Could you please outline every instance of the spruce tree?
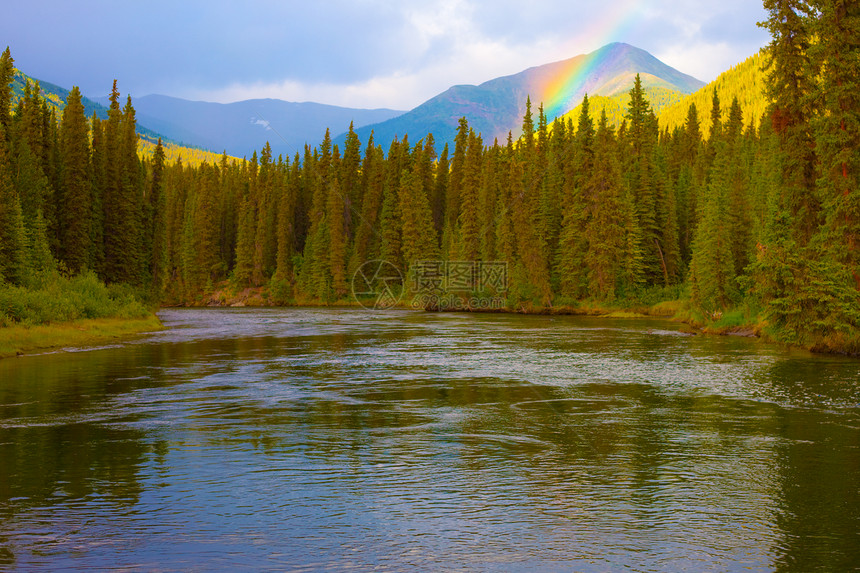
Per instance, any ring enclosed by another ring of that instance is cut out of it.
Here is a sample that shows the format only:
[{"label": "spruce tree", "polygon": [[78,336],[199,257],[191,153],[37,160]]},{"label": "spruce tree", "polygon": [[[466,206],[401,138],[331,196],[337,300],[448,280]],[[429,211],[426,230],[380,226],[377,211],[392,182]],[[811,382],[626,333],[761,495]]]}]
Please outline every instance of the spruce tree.
[{"label": "spruce tree", "polygon": [[4,136],[0,142],[8,140],[10,136],[10,131],[12,119],[12,89],[11,85],[14,79],[14,60],[11,55],[8,45],[0,57],[0,132]]},{"label": "spruce tree", "polygon": [[453,156],[451,160],[450,173],[446,193],[444,213],[444,222],[442,234],[442,249],[443,257],[450,259],[456,259],[459,245],[458,230],[458,220],[461,208],[461,192],[465,171],[466,155],[469,144],[469,136],[470,130],[466,118],[462,117],[459,121]]},{"label": "spruce tree", "polygon": [[328,193],[327,216],[329,236],[328,241],[328,266],[331,277],[333,293],[336,299],[342,298],[347,292],[348,287],[346,274],[348,231],[347,226],[348,220],[346,215],[347,211],[348,198],[343,194],[340,184],[340,180],[336,172],[337,166],[332,163],[328,178],[329,189]]},{"label": "spruce tree", "polygon": [[614,145],[614,135],[608,124],[605,111],[603,109],[594,141],[594,157],[593,168],[585,184],[584,197],[588,217],[584,232],[588,247],[583,258],[588,270],[588,292],[591,297],[604,300],[613,300],[616,295],[616,285],[619,273],[619,262],[623,260],[625,231],[622,225],[624,218],[624,206],[622,200],[622,179]]},{"label": "spruce tree", "polygon": [[476,261],[478,257],[480,248],[478,207],[478,196],[481,179],[483,145],[481,137],[470,130],[468,148],[465,161],[464,174],[460,191],[460,210],[458,220],[458,241],[457,258],[467,261]]},{"label": "spruce tree", "polygon": [[348,268],[350,278],[363,263],[378,256],[379,243],[381,238],[378,230],[379,218],[383,199],[384,175],[384,159],[382,149],[375,145],[373,141],[373,134],[371,133],[362,166],[362,174],[364,191],[359,218],[357,222],[353,249]]},{"label": "spruce tree", "polygon": [[167,278],[167,206],[164,186],[165,172],[165,155],[161,138],[159,138],[153,156],[151,164],[151,178],[149,184],[148,198],[152,215],[151,224],[149,229],[151,250],[150,257],[151,292],[155,300],[161,300]]},{"label": "spruce tree", "polygon": [[578,298],[584,294],[587,288],[587,271],[584,259],[587,247],[585,228],[588,222],[589,213],[586,207],[586,189],[587,183],[595,168],[594,159],[594,145],[595,129],[590,113],[590,103],[586,94],[581,105],[577,129],[572,144],[572,157],[565,175],[563,193],[561,204],[562,218],[558,250],[556,254],[556,265],[560,293],[566,297]]},{"label": "spruce tree", "polygon": [[62,174],[60,221],[62,232],[62,259],[72,272],[78,272],[91,266],[92,240],[91,220],[92,216],[92,184],[90,174],[90,154],[89,131],[79,90],[76,85],[69,93],[60,129],[61,138]]},{"label": "spruce tree", "polygon": [[[22,212],[11,171],[11,164],[8,157],[5,144],[0,143],[0,280],[19,285],[23,284],[27,276],[27,263],[26,240],[24,229]],[[0,140],[2,140],[3,129],[0,125]]]}]

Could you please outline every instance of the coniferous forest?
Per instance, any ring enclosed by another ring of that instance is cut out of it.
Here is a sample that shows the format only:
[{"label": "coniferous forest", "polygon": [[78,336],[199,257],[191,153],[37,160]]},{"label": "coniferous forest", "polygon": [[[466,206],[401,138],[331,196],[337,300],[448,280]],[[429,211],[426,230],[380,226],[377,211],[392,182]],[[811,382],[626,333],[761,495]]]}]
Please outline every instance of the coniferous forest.
[{"label": "coniferous forest", "polygon": [[14,105],[10,86],[15,68],[8,47],[0,64],[0,325],[112,313],[139,314],[146,304],[203,304],[215,290],[236,292],[262,286],[271,304],[329,304],[348,299],[352,274],[366,261],[385,260],[404,270],[419,261],[505,261],[508,269],[507,308],[536,312],[559,307],[642,308],[666,301],[681,317],[700,324],[752,325],[774,339],[825,351],[860,352],[860,200],[856,181],[860,168],[860,7],[837,0],[764,0],[772,41],[764,56],[769,106],[759,122],[746,122],[739,101],[720,101],[715,91],[709,109],[688,108],[684,124],[670,131],[660,126],[637,76],[619,126],[603,116],[594,121],[586,98],[576,118],[548,121],[541,106],[527,102],[521,137],[486,142],[461,118],[454,147],[437,149],[432,135],[415,142],[405,135],[385,149],[350,132],[342,149],[327,138],[293,157],[273,157],[268,145],[246,161],[223,157],[218,164],[167,164],[160,142],[151,158],[140,158],[132,98],[123,101],[114,83],[107,120],[85,116],[78,88],[72,89],[61,116],[51,111],[32,85]]}]

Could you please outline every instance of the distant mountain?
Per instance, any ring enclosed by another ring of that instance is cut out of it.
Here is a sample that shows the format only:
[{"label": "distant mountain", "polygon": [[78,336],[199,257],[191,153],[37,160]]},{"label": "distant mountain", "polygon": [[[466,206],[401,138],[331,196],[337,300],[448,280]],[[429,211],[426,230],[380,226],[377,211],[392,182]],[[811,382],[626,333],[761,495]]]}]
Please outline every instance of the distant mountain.
[{"label": "distant mountain", "polygon": [[[30,84],[39,84],[41,96],[47,101],[49,106],[55,108],[58,118],[61,116],[69,94],[69,90],[51,83],[33,78],[16,69],[12,84],[13,96],[13,103],[17,102],[24,92],[25,83],[29,81]],[[87,118],[91,117],[94,113],[101,119],[107,119],[109,107],[82,95],[82,102]],[[156,142],[161,135],[138,123],[137,133],[145,140]],[[176,143],[170,138],[164,137],[165,142]],[[104,101],[109,103],[106,97]]]},{"label": "distant mountain", "polygon": [[[192,101],[161,95],[149,95],[132,99],[138,122],[174,140],[220,152],[224,150],[230,155],[239,157],[248,156],[263,148],[266,142],[270,142],[275,158],[280,154],[290,157],[307,143],[314,147],[322,141],[326,128],[330,128],[333,136],[347,130],[351,121],[357,126],[384,121],[404,113],[388,109],[353,109],[315,103],[295,103],[272,99],[249,100],[226,104]],[[106,103],[108,98],[97,98],[98,103]]]},{"label": "distant mountain", "polygon": [[[531,68],[516,74],[490,80],[478,86],[468,85],[455,86],[406,113],[383,122],[356,129],[361,141],[365,142],[373,129],[375,142],[386,148],[394,137],[402,138],[405,133],[414,142],[433,132],[438,149],[453,142],[459,118],[465,116],[475,131],[482,134],[485,143],[490,144],[496,138],[503,142],[510,130],[515,137],[519,135],[527,97],[531,98],[535,120],[539,104],[543,103],[549,122],[578,106],[585,94],[611,97],[629,90],[637,73],[642,77],[643,86],[688,94],[700,89],[704,83],[665,64],[644,50],[622,43],[613,43],[591,53],[566,60]],[[344,134],[334,140],[342,143]]]}]

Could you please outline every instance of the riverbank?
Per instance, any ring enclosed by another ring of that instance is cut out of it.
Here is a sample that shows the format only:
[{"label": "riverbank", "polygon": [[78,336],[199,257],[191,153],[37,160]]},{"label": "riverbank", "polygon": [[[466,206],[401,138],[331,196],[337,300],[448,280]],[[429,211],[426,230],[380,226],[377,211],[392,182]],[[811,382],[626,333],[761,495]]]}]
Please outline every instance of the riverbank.
[{"label": "riverbank", "polygon": [[[654,289],[640,298],[620,300],[610,303],[591,301],[565,301],[549,306],[524,302],[513,307],[475,308],[462,307],[437,309],[442,312],[488,312],[536,315],[561,315],[618,318],[654,317],[664,318],[682,324],[684,331],[690,334],[702,334],[759,338],[767,342],[810,351],[815,353],[860,356],[860,341],[851,339],[839,333],[824,333],[815,337],[798,338],[771,325],[763,319],[761,310],[743,306],[708,316],[694,310],[688,300],[678,297],[684,294],[676,289]],[[226,282],[210,294],[202,295],[194,301],[176,304],[174,306],[247,307],[306,307],[355,308],[373,306],[374,300],[368,300],[363,304],[351,297],[326,302],[307,299],[291,300],[284,304],[271,295],[267,287],[245,288],[237,291],[230,288]],[[393,307],[402,309],[416,309],[410,302],[404,300]]]},{"label": "riverbank", "polygon": [[141,318],[111,318],[83,319],[61,323],[32,326],[15,325],[0,328],[0,358],[24,355],[36,352],[62,348],[96,346],[119,341],[129,337],[147,332],[159,331],[164,328],[157,316],[153,315]]}]

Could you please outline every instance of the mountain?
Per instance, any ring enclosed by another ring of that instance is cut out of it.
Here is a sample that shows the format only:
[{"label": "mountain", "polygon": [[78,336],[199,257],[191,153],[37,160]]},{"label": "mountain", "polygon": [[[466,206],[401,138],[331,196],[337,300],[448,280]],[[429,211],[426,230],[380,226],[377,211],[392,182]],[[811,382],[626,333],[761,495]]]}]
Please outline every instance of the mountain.
[{"label": "mountain", "polygon": [[[239,157],[248,156],[263,148],[266,142],[270,142],[275,158],[280,154],[290,156],[303,149],[306,142],[315,147],[323,138],[327,127],[333,135],[347,130],[351,121],[357,126],[384,121],[404,112],[387,109],[353,109],[315,103],[296,103],[273,99],[254,99],[227,104],[193,101],[161,95],[149,95],[133,99],[138,122],[174,140],[220,152],[224,149],[230,155]],[[103,104],[107,98],[97,98]]]},{"label": "mountain", "polygon": [[[69,94],[69,90],[51,83],[33,78],[16,69],[12,84],[12,100],[14,105],[23,96],[25,84],[29,82],[32,86],[38,83],[41,96],[45,99],[49,106],[54,108],[58,117],[61,117],[64,108]],[[83,96],[82,101],[86,117],[91,117],[94,113],[101,119],[108,119],[108,106]],[[138,134],[144,139],[155,143],[161,135],[142,125],[138,122]],[[164,138],[165,142],[176,143],[169,138]],[[106,97],[104,101],[109,103]]]},{"label": "mountain", "polygon": [[[173,140],[142,125],[138,121],[137,130],[139,138],[138,150],[140,157],[151,157],[154,152],[158,138],[162,139],[166,160],[170,163],[174,163],[181,158],[184,164],[195,166],[205,161],[211,164],[220,162],[221,154],[179,144]],[[14,104],[23,96],[26,82],[34,85],[38,83],[40,95],[55,112],[58,118],[61,117],[70,91],[49,82],[35,79],[16,69],[12,84],[12,100]],[[82,102],[86,116],[90,117],[94,114],[103,120],[108,118],[108,107],[90,99],[82,96]]]},{"label": "mountain", "polygon": [[714,91],[716,90],[721,106],[724,121],[733,99],[737,98],[743,112],[744,126],[752,125],[757,127],[769,103],[764,93],[765,78],[763,53],[758,53],[721,74],[712,82],[673,105],[664,108],[657,113],[658,119],[661,129],[673,129],[684,124],[691,104],[696,105],[702,132],[705,137],[709,136],[711,124],[710,117]]},{"label": "mountain", "polygon": [[[665,64],[644,50],[622,43],[612,43],[586,55],[531,68],[513,75],[497,78],[478,85],[460,85],[452,87],[410,111],[392,119],[355,130],[364,143],[373,129],[375,142],[386,148],[392,139],[406,134],[415,142],[432,132],[439,150],[445,142],[452,144],[459,118],[464,116],[468,118],[470,126],[482,134],[485,143],[490,144],[494,138],[505,139],[509,131],[519,135],[527,97],[531,98],[536,121],[538,105],[542,102],[549,122],[579,105],[584,94],[610,97],[629,90],[637,73],[642,77],[643,86],[688,94],[700,89],[704,83]],[[334,141],[342,142],[345,136],[341,135]]]}]

